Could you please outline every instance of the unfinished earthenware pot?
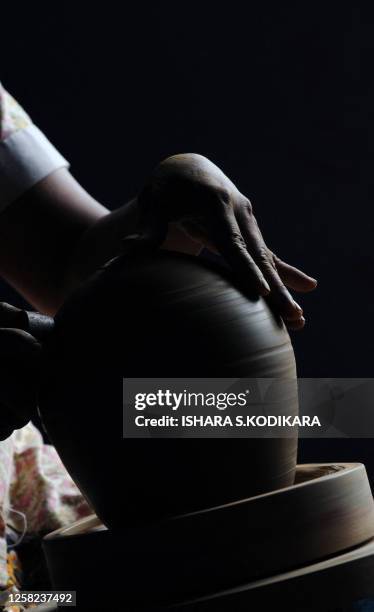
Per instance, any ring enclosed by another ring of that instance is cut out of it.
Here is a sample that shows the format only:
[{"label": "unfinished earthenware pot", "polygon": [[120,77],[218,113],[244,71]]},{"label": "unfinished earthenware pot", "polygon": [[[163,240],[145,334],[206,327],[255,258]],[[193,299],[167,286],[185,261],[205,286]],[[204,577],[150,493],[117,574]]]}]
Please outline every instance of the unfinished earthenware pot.
[{"label": "unfinished earthenware pot", "polygon": [[[295,472],[297,436],[280,439],[122,439],[123,378],[247,377],[296,379],[294,354],[288,334],[281,320],[275,316],[264,299],[244,294],[224,269],[181,254],[161,252],[129,260],[118,258],[102,269],[73,295],[68,300],[55,318],[55,328],[44,343],[39,405],[43,421],[50,437],[70,473],[104,523],[111,527],[147,523],[231,502],[292,484]],[[287,398],[289,414],[298,413],[296,386],[295,393]]]}]

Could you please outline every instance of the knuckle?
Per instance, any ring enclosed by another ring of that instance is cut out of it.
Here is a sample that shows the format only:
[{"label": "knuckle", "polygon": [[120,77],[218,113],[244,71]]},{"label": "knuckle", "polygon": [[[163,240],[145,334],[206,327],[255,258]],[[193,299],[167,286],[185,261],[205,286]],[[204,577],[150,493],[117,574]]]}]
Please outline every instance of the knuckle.
[{"label": "knuckle", "polygon": [[258,259],[262,264],[271,266],[271,262],[272,263],[269,256],[269,253],[266,247],[260,247],[258,253]]},{"label": "knuckle", "polygon": [[221,217],[226,217],[229,213],[232,206],[231,196],[229,190],[224,187],[203,182],[195,181],[194,186],[194,192],[193,194],[202,205],[203,203],[203,209],[213,217],[217,215]]},{"label": "knuckle", "polygon": [[274,267],[276,268],[276,266],[278,259],[274,253],[270,251],[269,252],[269,259]]},{"label": "knuckle", "polygon": [[231,195],[228,189],[222,186],[214,186],[213,189],[213,195],[219,203],[223,205],[225,208],[230,207],[231,207]]},{"label": "knuckle", "polygon": [[253,213],[253,206],[251,202],[248,198],[244,198],[244,200],[243,205],[244,209],[248,215],[252,215]]},{"label": "knuckle", "polygon": [[232,241],[234,244],[236,246],[242,249],[246,249],[246,245],[244,240],[240,232],[240,231],[233,230],[231,235]]},{"label": "knuckle", "polygon": [[259,263],[260,268],[268,279],[271,280],[271,281],[274,286],[278,286],[278,280],[277,275],[274,270],[274,268],[271,263],[267,260],[263,260],[265,261]]}]

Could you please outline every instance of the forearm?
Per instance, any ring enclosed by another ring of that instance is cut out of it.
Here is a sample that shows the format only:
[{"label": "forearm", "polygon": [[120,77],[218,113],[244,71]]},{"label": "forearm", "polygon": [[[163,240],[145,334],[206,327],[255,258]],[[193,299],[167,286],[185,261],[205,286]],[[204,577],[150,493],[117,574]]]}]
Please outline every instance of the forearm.
[{"label": "forearm", "polygon": [[109,211],[93,199],[77,182],[66,169],[61,169],[48,176],[23,194],[0,214],[0,275],[22,295],[33,307],[45,314],[54,315],[71,289],[68,281],[69,275],[69,267],[72,261],[74,251],[87,230],[102,218],[109,215]]},{"label": "forearm", "polygon": [[[25,193],[0,214],[0,275],[10,284],[35,308],[42,313],[53,316],[72,290],[103,264],[121,252],[121,242],[125,236],[137,232],[138,212],[136,198],[112,212],[100,204],[85,191],[66,169],[60,169],[44,179]],[[165,247],[196,253],[196,244],[176,229],[169,234]]]},{"label": "forearm", "polygon": [[121,242],[125,236],[135,232],[138,221],[138,211],[136,198],[112,212],[109,211],[88,227],[80,236],[71,252],[71,256],[67,259],[64,275],[64,282],[67,293],[74,289],[79,283],[83,281],[102,265],[117,255],[121,252]]},{"label": "forearm", "polygon": [[[123,239],[130,234],[136,233],[139,229],[139,212],[137,198],[135,198],[118,209],[109,213],[98,220],[83,233],[72,253],[71,259],[67,266],[66,275],[66,284],[67,290],[73,289],[81,282],[106,262],[123,252]],[[201,244],[189,236],[175,224],[170,224],[166,238],[159,248],[197,255],[201,250]]]},{"label": "forearm", "polygon": [[[44,313],[54,314],[72,288],[75,278],[83,277],[90,268],[89,261],[90,257],[99,262],[110,252],[110,234],[114,233],[112,228],[106,229],[107,223],[101,224],[100,219],[110,215],[109,211],[88,194],[71,175],[68,170],[68,163],[33,123],[31,119],[0,83],[0,275],[20,293],[34,307]],[[94,234],[108,236],[108,240],[103,242],[103,254],[94,243]],[[81,269],[76,269],[77,258],[73,257],[76,251],[82,255]],[[92,240],[88,230],[98,222],[97,231],[92,232]]]},{"label": "forearm", "polygon": [[[32,306],[42,313],[53,316],[72,290],[99,267],[122,251],[121,242],[126,235],[136,232],[138,223],[137,199],[111,213],[86,192],[68,171],[68,163],[37,128],[23,110],[0,85],[0,275],[22,295]],[[163,247],[195,253],[201,248],[176,226],[168,235]],[[160,246],[166,236],[166,226],[159,242]]]}]

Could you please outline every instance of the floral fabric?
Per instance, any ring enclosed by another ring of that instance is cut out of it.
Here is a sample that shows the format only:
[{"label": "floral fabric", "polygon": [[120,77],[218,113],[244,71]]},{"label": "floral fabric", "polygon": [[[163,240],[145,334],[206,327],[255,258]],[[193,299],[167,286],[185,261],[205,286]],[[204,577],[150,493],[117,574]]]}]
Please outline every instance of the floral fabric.
[{"label": "floral fabric", "polygon": [[69,166],[66,160],[37,127],[19,104],[4,88],[0,82],[0,211],[13,202],[26,191],[54,171]]},{"label": "floral fabric", "polygon": [[92,510],[66,471],[54,447],[44,443],[41,434],[33,424],[31,423],[16,431],[6,440],[0,443],[0,587],[6,587],[9,579],[7,564],[7,550],[6,539],[8,526],[29,534],[41,534],[70,524],[82,517],[92,514]]},{"label": "floral fabric", "polygon": [[15,99],[4,89],[0,82],[0,141],[2,141],[18,130],[24,129],[32,124],[31,119]]},{"label": "floral fabric", "polygon": [[[11,577],[9,573],[9,552],[6,539],[9,526],[32,535],[44,533],[69,524],[82,517],[92,513],[92,511],[71,479],[60,460],[54,447],[43,443],[42,436],[33,424],[29,423],[26,427],[16,431],[6,440],[0,442],[0,588],[8,587]],[[64,159],[32,122],[30,118],[18,103],[3,87],[0,82],[0,210],[33,184],[59,167],[69,165]]]}]

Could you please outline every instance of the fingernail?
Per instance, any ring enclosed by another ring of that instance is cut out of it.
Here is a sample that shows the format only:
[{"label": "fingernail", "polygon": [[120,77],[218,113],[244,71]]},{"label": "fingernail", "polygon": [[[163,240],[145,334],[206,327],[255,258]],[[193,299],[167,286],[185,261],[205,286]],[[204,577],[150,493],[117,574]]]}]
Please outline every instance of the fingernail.
[{"label": "fingernail", "polygon": [[270,293],[271,290],[269,285],[265,279],[264,278],[261,280],[261,284],[264,290],[268,293]]},{"label": "fingernail", "polygon": [[303,311],[302,307],[294,300],[293,299],[293,303],[297,310],[301,313],[303,313]]}]

